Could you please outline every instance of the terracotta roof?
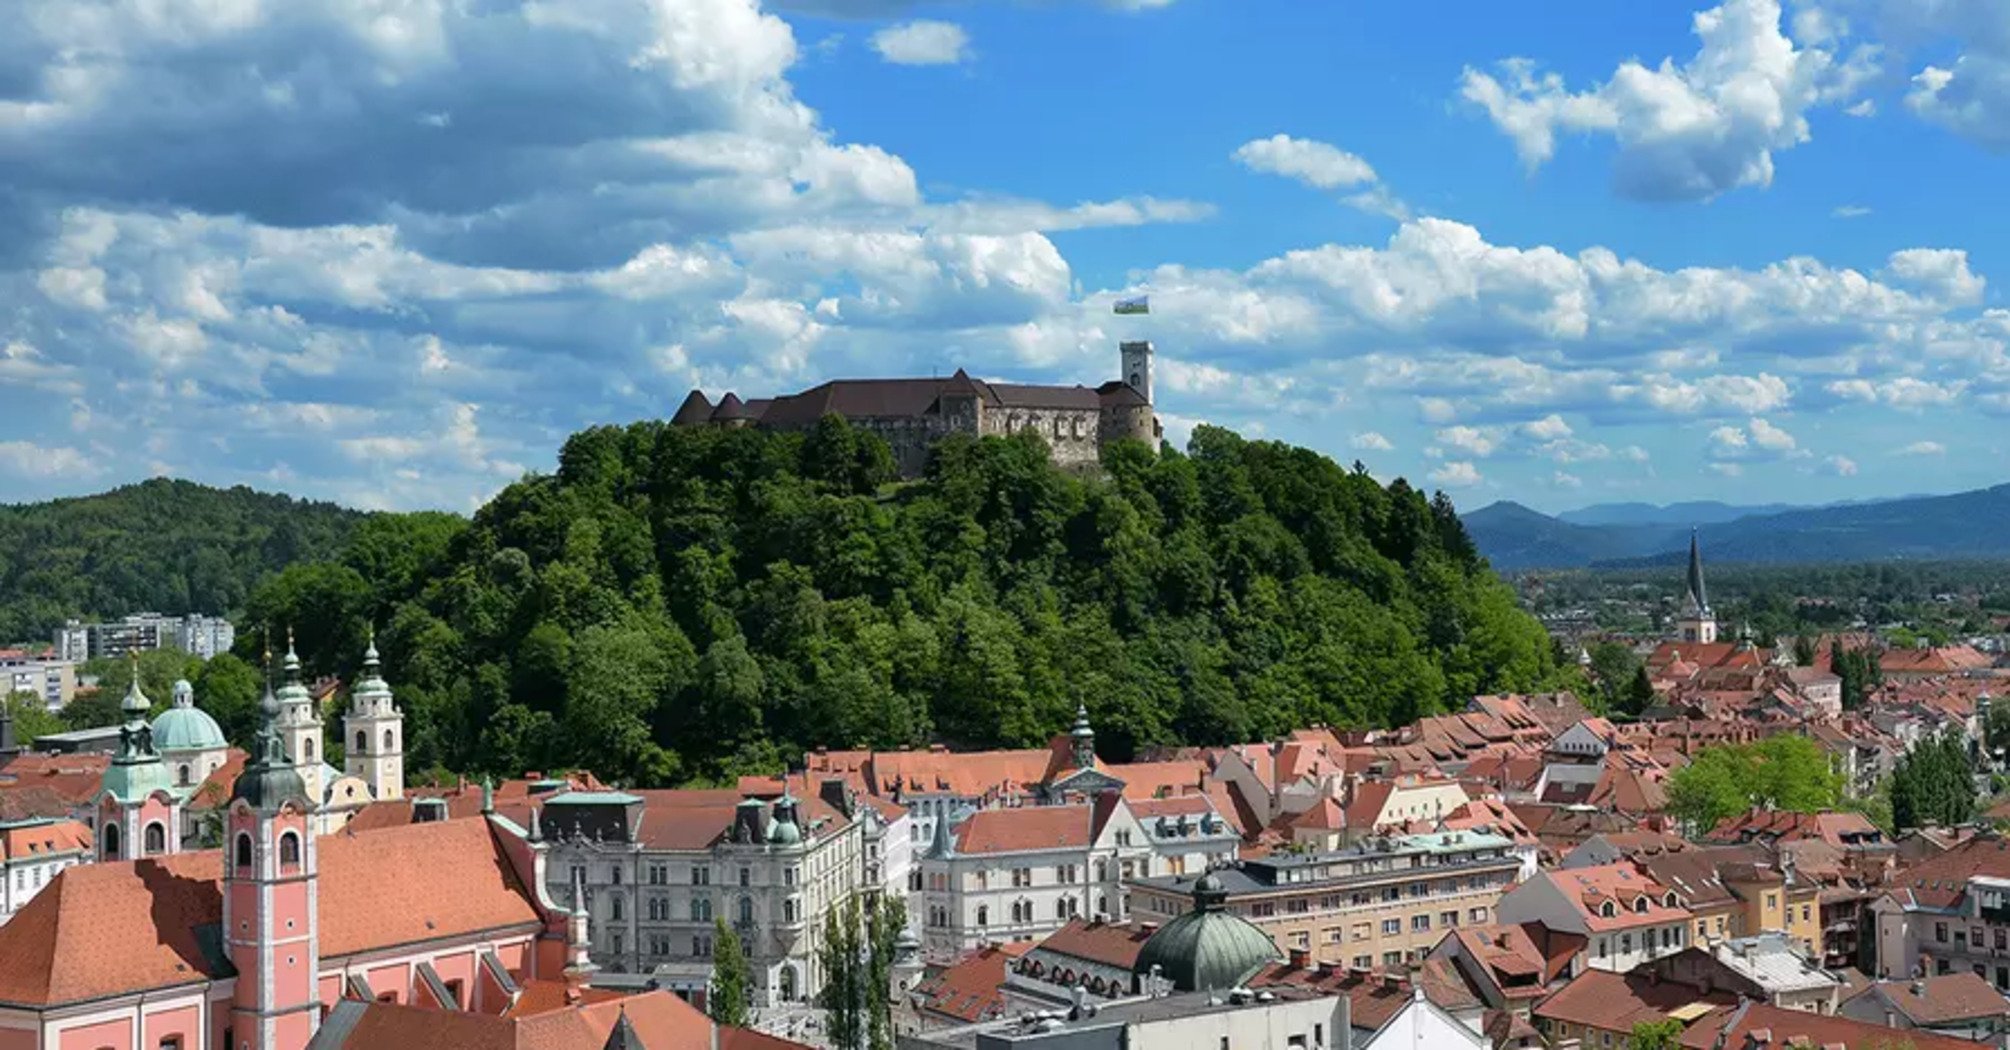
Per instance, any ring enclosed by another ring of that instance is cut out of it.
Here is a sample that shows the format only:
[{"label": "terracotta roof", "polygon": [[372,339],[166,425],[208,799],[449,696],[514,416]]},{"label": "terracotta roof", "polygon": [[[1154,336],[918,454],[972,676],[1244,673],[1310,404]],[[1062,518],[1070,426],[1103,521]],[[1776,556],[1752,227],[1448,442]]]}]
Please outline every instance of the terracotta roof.
[{"label": "terracotta roof", "polygon": [[1203,761],[1188,760],[1114,764],[1103,767],[1105,772],[1124,782],[1123,794],[1126,799],[1137,800],[1170,795],[1185,795],[1201,791],[1207,768]]},{"label": "terracotta roof", "polygon": [[1143,944],[1155,931],[1132,925],[1089,921],[1076,918],[1035,945],[1034,950],[1053,953],[1104,964],[1130,971]]},{"label": "terracotta roof", "polygon": [[18,824],[0,824],[0,864],[39,861],[49,857],[79,853],[90,854],[93,848],[92,831],[79,821],[62,819]]},{"label": "terracotta roof", "polygon": [[1888,892],[1902,903],[1945,909],[1964,897],[1968,880],[1977,875],[2010,879],[2010,841],[1992,834],[1969,839],[1939,855],[1896,873],[1890,881]]},{"label": "terracotta roof", "polygon": [[1930,674],[1944,674],[1988,668],[1994,663],[1991,657],[1969,646],[1960,645],[1934,648],[1897,648],[1884,650],[1878,657],[1879,668],[1885,673]]},{"label": "terracotta roof", "polygon": [[955,847],[959,853],[981,854],[1069,848],[1086,849],[1091,839],[1091,807],[1080,805],[1034,806],[979,811],[954,827]]},{"label": "terracotta roof", "polygon": [[1959,972],[1907,981],[1892,980],[1876,982],[1857,994],[1881,994],[1896,1010],[1919,1026],[1930,1027],[1977,1019],[2010,1016],[2010,1004],[1987,980],[1971,972]]},{"label": "terracotta roof", "polygon": [[[221,856],[214,850],[136,861],[69,867],[0,929],[0,1002],[36,1005],[62,1003],[173,986],[229,973],[227,963],[218,954],[221,907]],[[325,959],[431,939],[541,922],[540,917],[485,822],[455,821],[420,824],[363,835],[329,835],[318,840],[321,955]]]},{"label": "terracotta roof", "polygon": [[[1579,869],[1561,869],[1546,871],[1536,877],[1551,879],[1565,897],[1577,906],[1589,929],[1596,931],[1616,930],[1685,921],[1690,917],[1686,908],[1666,906],[1663,902],[1668,890],[1626,862]],[[1606,903],[1613,905],[1613,915],[1601,914]],[[1645,908],[1637,906],[1644,898]]]},{"label": "terracotta roof", "polygon": [[[501,1017],[405,1005],[343,1000],[324,1022],[323,1033],[310,1044],[313,1050],[372,1050],[383,1047],[424,1047],[430,1050],[603,1050],[617,1023],[625,1017],[641,1045],[652,1050],[714,1050],[714,1025],[703,1013],[669,992],[660,990],[598,1001],[524,1017]],[[754,1042],[729,1042],[726,1030],[720,1030],[717,1045],[753,1049]],[[766,1046],[791,1047],[799,1045],[767,1037]]]},{"label": "terracotta roof", "polygon": [[1605,1031],[1627,1033],[1639,1022],[1661,1020],[1674,1010],[1697,1003],[1720,1007],[1736,1003],[1738,996],[1725,992],[1706,993],[1685,984],[1591,969],[1585,971],[1533,1007],[1531,1015],[1544,1020],[1591,1027]]},{"label": "terracotta roof", "polygon": [[235,783],[248,761],[248,753],[234,747],[227,750],[223,763],[206,777],[189,796],[185,804],[188,809],[198,812],[218,810],[226,807],[233,793]]},{"label": "terracotta roof", "polygon": [[75,800],[45,784],[33,783],[29,784],[0,784],[0,823],[41,819],[65,819],[77,812],[80,806],[88,805],[88,800]]},{"label": "terracotta roof", "polygon": [[1028,941],[1009,945],[986,945],[915,985],[914,994],[926,1000],[926,1009],[969,1023],[1002,1016],[1005,1005],[1003,988],[1011,962],[1034,947]]},{"label": "terracotta roof", "polygon": [[1301,968],[1287,961],[1268,964],[1245,982],[1252,988],[1297,987],[1328,995],[1345,995],[1349,1001],[1351,1026],[1377,1030],[1413,999],[1413,988],[1422,987],[1428,1000],[1447,1010],[1477,1009],[1483,1002],[1448,961],[1435,959],[1424,962],[1417,971],[1408,974],[1347,969],[1325,964]]},{"label": "terracotta roof", "polygon": [[1510,998],[1534,998],[1546,993],[1549,984],[1567,972],[1589,942],[1585,936],[1549,929],[1538,922],[1461,928],[1454,934],[1469,954],[1492,972],[1494,983]]},{"label": "terracotta roof", "polygon": [[1818,839],[1838,848],[1876,843],[1883,840],[1882,832],[1862,814],[1849,812],[1800,813],[1755,809],[1727,819],[1712,829],[1706,837],[1712,841],[1740,842],[1767,836],[1782,841]]},{"label": "terracotta roof", "polygon": [[1833,1015],[1824,1015],[1750,1002],[1724,1008],[1693,1023],[1680,1037],[1684,1048],[1747,1047],[1756,1033],[1766,1033],[1768,1041],[1760,1045],[1784,1048],[1792,1045],[1795,1038],[1803,1039],[1808,1047],[1876,1048],[1882,1044],[1897,1046],[1910,1044],[1911,1050],[1976,1050],[1976,1042],[1926,1033],[1917,1029],[1903,1031]]}]

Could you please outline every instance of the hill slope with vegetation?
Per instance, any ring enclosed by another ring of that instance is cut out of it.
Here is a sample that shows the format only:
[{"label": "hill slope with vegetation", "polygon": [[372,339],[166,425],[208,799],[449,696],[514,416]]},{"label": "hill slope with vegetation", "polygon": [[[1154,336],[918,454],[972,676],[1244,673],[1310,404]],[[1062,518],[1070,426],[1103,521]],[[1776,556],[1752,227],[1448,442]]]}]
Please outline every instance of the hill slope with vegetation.
[{"label": "hill slope with vegetation", "polygon": [[1387,487],[1313,452],[1200,427],[1185,454],[1118,446],[1095,478],[1056,470],[1037,437],[945,441],[924,480],[896,485],[882,441],[829,418],[810,435],[680,428],[654,422],[581,431],[566,443],[554,475],[528,477],[502,491],[463,529],[423,517],[376,517],[338,562],[289,568],[251,599],[256,620],[300,625],[303,655],[315,671],[349,671],[371,620],[408,718],[409,764],[501,773],[580,762],[637,785],[773,770],[808,747],[893,747],[942,740],[963,746],[1039,746],[1087,704],[1105,754],[1120,757],[1152,744],[1256,739],[1311,723],[1383,726],[1440,710],[1478,691],[1535,688],[1559,679],[1547,638],[1475,552],[1450,505],[1397,482]]},{"label": "hill slope with vegetation", "polygon": [[0,505],[0,642],[45,639],[69,617],[117,617],[139,611],[219,614],[242,608],[259,579],[285,566],[339,551],[363,514],[331,504],[305,501],[243,488],[217,489],[185,481],[156,479],[91,496],[31,504]]}]

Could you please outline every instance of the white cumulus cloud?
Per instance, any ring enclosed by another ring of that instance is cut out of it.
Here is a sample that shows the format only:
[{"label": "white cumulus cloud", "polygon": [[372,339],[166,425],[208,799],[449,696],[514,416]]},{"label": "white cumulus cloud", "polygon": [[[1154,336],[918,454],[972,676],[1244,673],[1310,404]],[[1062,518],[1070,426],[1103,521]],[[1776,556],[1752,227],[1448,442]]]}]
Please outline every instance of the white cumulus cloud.
[{"label": "white cumulus cloud", "polygon": [[1428,475],[1431,480],[1443,486],[1454,488],[1470,487],[1477,484],[1482,480],[1482,476],[1472,463],[1467,461],[1451,461],[1443,464]]},{"label": "white cumulus cloud", "polygon": [[1930,440],[1922,440],[1903,447],[1899,451],[1899,455],[1908,456],[1923,457],[1944,455],[1946,451],[1945,446],[1939,442]]},{"label": "white cumulus cloud", "polygon": [[1392,451],[1395,447],[1386,437],[1376,431],[1366,431],[1354,435],[1350,441],[1350,447],[1357,451]]},{"label": "white cumulus cloud", "polygon": [[968,33],[958,24],[936,20],[916,20],[880,29],[870,37],[871,46],[885,62],[902,65],[944,65],[961,63],[971,56]]}]

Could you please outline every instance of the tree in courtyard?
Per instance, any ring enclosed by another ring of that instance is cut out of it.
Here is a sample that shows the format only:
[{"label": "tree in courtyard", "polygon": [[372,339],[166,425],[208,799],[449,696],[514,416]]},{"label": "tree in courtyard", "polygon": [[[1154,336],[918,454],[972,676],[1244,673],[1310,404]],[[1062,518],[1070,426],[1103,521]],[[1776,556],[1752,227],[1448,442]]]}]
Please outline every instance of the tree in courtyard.
[{"label": "tree in courtyard", "polygon": [[63,731],[63,723],[57,716],[49,711],[43,697],[30,691],[21,691],[0,698],[13,720],[13,728],[17,745],[29,748],[40,736]]},{"label": "tree in courtyard", "polygon": [[893,1050],[894,1038],[892,1019],[892,965],[896,954],[899,935],[906,925],[906,911],[903,899],[883,894],[873,898],[867,911],[866,934],[869,962],[864,990],[868,1001],[867,1050]]},{"label": "tree in courtyard", "polygon": [[1939,735],[1919,741],[1898,763],[1891,778],[1891,799],[1893,822],[1900,830],[1931,824],[1949,826],[1966,822],[1973,818],[1976,802],[1973,774],[1967,753],[1966,738],[1957,728],[1951,727]]},{"label": "tree in courtyard", "polygon": [[711,988],[707,998],[707,1012],[718,1025],[743,1028],[747,1022],[749,973],[748,965],[739,936],[723,919],[714,918],[713,971]]},{"label": "tree in courtyard", "polygon": [[1752,744],[1706,747],[1669,779],[1669,810],[1700,835],[1723,821],[1753,807],[1796,812],[1817,812],[1835,807],[1841,793],[1841,778],[1832,769],[1827,755],[1810,738],[1780,734]]},{"label": "tree in courtyard", "polygon": [[1683,1028],[1680,1022],[1669,1017],[1658,1020],[1638,1022],[1633,1028],[1627,1043],[1629,1050],[1679,1050]]}]

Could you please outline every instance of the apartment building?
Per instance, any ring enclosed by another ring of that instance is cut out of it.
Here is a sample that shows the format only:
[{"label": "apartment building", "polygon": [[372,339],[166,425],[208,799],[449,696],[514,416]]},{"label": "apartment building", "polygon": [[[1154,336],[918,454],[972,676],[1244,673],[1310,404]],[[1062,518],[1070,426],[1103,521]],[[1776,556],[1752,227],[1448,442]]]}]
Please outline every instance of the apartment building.
[{"label": "apartment building", "polygon": [[234,642],[234,626],[223,617],[194,614],[175,616],[146,612],[127,616],[119,620],[87,623],[72,619],[55,632],[54,639],[58,660],[78,662],[101,657],[122,657],[132,652],[174,648],[207,659],[230,649]]},{"label": "apartment building", "polygon": [[651,975],[664,986],[700,1002],[711,977],[716,917],[733,928],[746,952],[752,977],[751,1002],[762,1007],[809,1000],[823,987],[821,952],[824,915],[862,891],[865,871],[860,820],[821,797],[798,798],[794,781],[775,799],[744,796],[737,790],[636,791],[569,791],[533,801],[532,831],[550,844],[547,895],[567,907],[581,894],[591,917],[592,959],[604,972]]},{"label": "apartment building", "polygon": [[30,819],[0,823],[0,924],[4,924],[67,867],[91,861],[93,852],[91,831],[83,823],[68,819]]},{"label": "apartment building", "polygon": [[1031,941],[1051,934],[1077,918],[1124,920],[1134,908],[1127,895],[1142,877],[1201,871],[1234,860],[1240,839],[1204,795],[1127,802],[1114,793],[1104,793],[1093,804],[1028,806],[978,811],[955,824],[937,820],[935,839],[918,863],[910,887],[910,915],[919,911],[923,947],[939,958],[992,942]]},{"label": "apartment building", "polygon": [[[1376,837],[1340,851],[1249,859],[1214,872],[1227,891],[1227,908],[1269,933],[1282,949],[1307,951],[1317,961],[1363,968],[1414,963],[1424,958],[1448,930],[1490,924],[1503,893],[1517,878],[1521,866],[1510,839],[1490,833],[1448,831],[1430,834]],[[1130,884],[1134,922],[1163,922],[1189,909],[1195,876],[1165,876],[1138,879]]]},{"label": "apartment building", "polygon": [[1548,928],[1586,937],[1585,967],[1623,973],[1647,961],[1682,950],[1691,942],[1694,915],[1682,905],[1677,892],[1652,880],[1627,862],[1592,867],[1543,871],[1504,894],[1497,909],[1502,923],[1539,923]]},{"label": "apartment building", "polygon": [[1870,905],[1876,946],[1876,977],[1894,980],[1972,971],[2001,991],[2010,992],[2010,840],[1987,832],[1901,872],[1892,879],[1887,890]]},{"label": "apartment building", "polygon": [[60,710],[74,697],[77,686],[75,665],[64,661],[0,655],[0,697],[23,692],[36,694],[50,711]]}]

